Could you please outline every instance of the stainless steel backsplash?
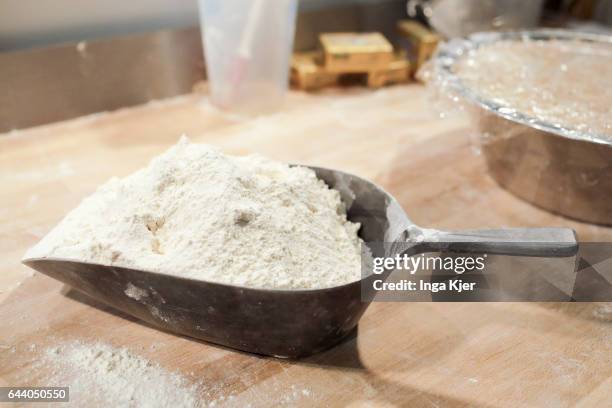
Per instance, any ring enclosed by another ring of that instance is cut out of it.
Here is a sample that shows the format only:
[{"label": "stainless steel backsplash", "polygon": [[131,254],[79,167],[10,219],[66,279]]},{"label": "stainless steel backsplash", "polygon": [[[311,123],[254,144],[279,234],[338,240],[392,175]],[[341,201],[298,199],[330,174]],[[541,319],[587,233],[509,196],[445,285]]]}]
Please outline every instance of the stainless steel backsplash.
[{"label": "stainless steel backsplash", "polygon": [[[193,85],[206,77],[199,27],[192,27],[83,42],[31,50],[0,53],[0,132],[34,126],[103,111],[107,111],[191,92]],[[379,3],[364,3],[300,12],[296,27],[295,50],[314,49],[317,45],[318,33],[329,31],[345,31],[372,30],[381,31],[391,38],[394,34],[395,21],[404,17],[404,1],[393,0]]]}]

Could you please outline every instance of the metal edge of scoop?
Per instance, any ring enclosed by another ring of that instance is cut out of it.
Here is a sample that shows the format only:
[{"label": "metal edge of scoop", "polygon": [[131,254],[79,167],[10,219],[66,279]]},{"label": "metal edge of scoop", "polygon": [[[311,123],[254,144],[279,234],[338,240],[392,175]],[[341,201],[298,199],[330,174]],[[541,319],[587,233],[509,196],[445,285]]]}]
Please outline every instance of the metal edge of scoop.
[{"label": "metal edge of scoop", "polygon": [[434,74],[441,83],[470,104],[469,112],[479,132],[490,136],[481,140],[481,148],[486,161],[489,173],[500,186],[522,199],[548,211],[585,222],[612,226],[612,203],[609,199],[612,190],[612,137],[585,133],[542,121],[520,112],[510,111],[490,100],[480,97],[476,91],[467,88],[453,71],[453,64],[469,50],[498,41],[534,39],[540,41],[555,39],[605,43],[612,44],[612,36],[583,33],[564,30],[545,29],[528,31],[479,33],[462,40],[455,40],[441,46],[433,61]]},{"label": "metal edge of scoop", "polygon": [[[25,265],[62,282],[112,307],[162,329],[239,350],[278,357],[295,358],[310,355],[334,346],[351,333],[370,303],[363,300],[362,285],[371,276],[340,286],[319,289],[283,290],[242,287],[114,266],[102,265],[65,259],[41,258],[22,260]],[[366,241],[385,242],[395,222],[408,228],[396,239],[409,240],[426,230],[420,229],[413,224],[392,196],[375,184],[354,175],[328,169],[310,167],[329,187],[337,189],[346,205],[349,220],[363,223],[361,233]],[[488,249],[478,243],[489,245],[496,236],[500,242],[507,240],[508,236],[499,236],[498,232],[472,231],[461,233],[445,233],[447,238],[462,244],[460,250]],[[558,229],[566,239],[570,235],[575,238],[572,230]],[[522,231],[541,231],[537,229],[516,229]],[[552,239],[561,235],[545,235]],[[568,247],[567,243],[561,243],[561,247]]]},{"label": "metal edge of scoop", "polygon": [[295,358],[310,355],[331,347],[339,342],[353,330],[368,304],[361,302],[360,281],[341,286],[314,290],[278,290],[241,287],[139,270],[60,259],[25,259],[24,264],[72,287],[103,303],[161,329],[243,351],[282,358]]}]

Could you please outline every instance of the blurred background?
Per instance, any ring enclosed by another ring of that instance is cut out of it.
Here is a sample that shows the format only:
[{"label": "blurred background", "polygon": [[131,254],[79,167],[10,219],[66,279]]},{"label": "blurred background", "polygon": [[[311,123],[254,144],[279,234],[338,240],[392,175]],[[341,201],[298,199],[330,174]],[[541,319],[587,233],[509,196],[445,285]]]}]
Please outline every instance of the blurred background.
[{"label": "blurred background", "polygon": [[[171,28],[194,26],[198,24],[198,6],[196,0],[145,0],[125,1],[121,0],[91,1],[69,0],[3,0],[0,6],[0,51],[10,51],[74,41],[88,40]],[[570,16],[586,19],[608,26],[612,24],[612,0],[550,0],[544,1],[535,0],[524,2],[539,5],[549,12],[566,13]],[[396,10],[404,7],[404,1],[390,0],[299,0],[300,11],[309,11],[363,4],[374,4]],[[438,3],[437,7],[454,9],[457,15],[469,8],[468,1],[441,0],[422,3]],[[486,9],[488,3],[495,3],[490,0],[479,0],[481,9]]]},{"label": "blurred background", "polygon": [[[186,27],[198,25],[198,0],[138,0],[134,1],[108,0],[103,2],[72,0],[61,0],[57,1],[47,0],[36,1],[32,0],[3,0],[0,6],[0,50],[7,51],[56,44],[64,42],[77,41],[172,28]],[[365,3],[392,4],[403,3],[397,1],[387,0],[300,0],[300,10],[307,11]]]},{"label": "blurred background", "polygon": [[[206,31],[206,22],[198,7],[198,1],[145,0],[129,1],[110,0],[103,2],[68,0],[3,0],[0,6],[0,87],[5,91],[0,96],[0,133],[103,111],[107,111],[192,92],[206,78],[213,85],[212,94],[214,100],[216,83],[237,81],[241,68],[236,55],[240,34],[222,34],[224,50],[213,50],[212,44],[220,44],[218,39],[208,44],[208,61],[214,55],[219,59],[209,65],[207,78],[200,26]],[[286,87],[289,53],[320,49],[320,34],[328,32],[379,32],[398,50],[402,32],[397,28],[398,21],[409,19],[417,22],[443,40],[479,31],[525,29],[536,27],[561,27],[610,35],[612,22],[612,0],[291,0],[285,4],[298,9],[283,11],[267,2],[258,20],[288,22],[282,33],[277,23],[265,24],[268,39],[259,33],[263,45],[251,58],[249,70],[256,73],[255,60],[268,59],[259,68],[270,73],[274,68],[280,72],[267,80],[278,83],[279,95]],[[211,78],[211,66],[217,67],[218,72],[232,71],[233,78]],[[254,0],[236,3],[244,16],[251,14],[248,4],[261,4]],[[225,68],[222,57],[234,64],[233,68]],[[263,56],[272,49],[278,50],[274,56]],[[253,89],[251,93],[259,104],[258,92]],[[228,29],[222,19],[221,31]],[[275,44],[280,36],[284,44]],[[209,22],[216,18],[212,11]],[[203,4],[216,2],[203,0]]]}]

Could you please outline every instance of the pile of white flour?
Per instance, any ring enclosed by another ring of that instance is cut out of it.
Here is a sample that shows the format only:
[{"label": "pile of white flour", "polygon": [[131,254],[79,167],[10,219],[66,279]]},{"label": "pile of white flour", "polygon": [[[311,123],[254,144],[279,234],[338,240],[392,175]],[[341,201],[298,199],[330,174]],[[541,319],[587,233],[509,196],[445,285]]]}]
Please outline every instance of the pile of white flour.
[{"label": "pile of white flour", "polygon": [[178,373],[169,372],[160,366],[123,348],[117,348],[101,343],[88,344],[77,342],[70,342],[46,350],[39,363],[51,369],[51,377],[47,379],[54,385],[69,386],[70,400],[72,404],[80,406],[149,407],[196,407],[200,405],[196,386]]},{"label": "pile of white flour", "polygon": [[228,157],[211,146],[190,143],[184,136],[179,143],[151,161],[148,166],[123,179],[111,179],[66,216],[48,235],[26,253],[25,258],[56,257],[148,270],[198,279],[251,287],[296,289],[332,287],[360,279],[360,240],[357,234],[359,224],[349,222],[338,192],[327,187],[309,168],[293,167],[258,156]]}]

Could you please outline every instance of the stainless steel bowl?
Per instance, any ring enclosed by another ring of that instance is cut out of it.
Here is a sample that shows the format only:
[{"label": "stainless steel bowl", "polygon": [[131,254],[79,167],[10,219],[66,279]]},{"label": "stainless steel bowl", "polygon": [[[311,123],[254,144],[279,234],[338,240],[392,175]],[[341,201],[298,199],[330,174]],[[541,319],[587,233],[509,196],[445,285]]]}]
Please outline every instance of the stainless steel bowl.
[{"label": "stainless steel bowl", "polygon": [[500,41],[515,40],[537,40],[541,41],[558,40],[608,43],[612,45],[612,37],[561,30],[537,30],[499,33],[479,33],[462,40],[454,40],[441,46],[433,62],[434,86],[441,87],[443,92],[467,102],[468,109],[480,134],[482,150],[490,173],[497,183],[517,196],[547,210],[580,220],[594,223],[612,225],[612,136],[585,133],[541,120],[501,105],[481,96],[473,89],[469,89],[453,71],[454,63],[471,50]]}]

